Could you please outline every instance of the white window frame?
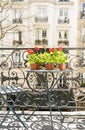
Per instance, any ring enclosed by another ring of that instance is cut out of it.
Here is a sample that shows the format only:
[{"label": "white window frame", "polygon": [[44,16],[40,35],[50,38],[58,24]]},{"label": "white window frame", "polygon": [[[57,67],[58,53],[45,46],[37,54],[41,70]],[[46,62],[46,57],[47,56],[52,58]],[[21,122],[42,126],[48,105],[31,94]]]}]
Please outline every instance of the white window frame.
[{"label": "white window frame", "polygon": [[47,17],[47,6],[46,5],[40,6],[41,5],[37,6],[37,17],[43,18]]},{"label": "white window frame", "polygon": [[[46,39],[47,37],[47,29],[44,29],[40,28],[42,29],[37,29],[36,32],[36,39],[43,40],[41,39]],[[43,36],[43,30],[46,34],[46,36]]]},{"label": "white window frame", "polygon": [[83,11],[85,11],[85,2],[83,3],[82,4]]},{"label": "white window frame", "polygon": [[82,30],[82,40],[85,44],[85,27],[83,27]]},{"label": "white window frame", "polygon": [[15,10],[15,19],[20,19],[22,15],[22,10],[18,8],[16,9]]},{"label": "white window frame", "polygon": [[[63,39],[68,39],[68,31],[66,30],[60,30],[58,33],[58,37],[59,41],[60,39],[65,40]],[[65,36],[65,31],[67,35],[67,38],[65,38],[64,34]],[[61,35],[61,39],[59,36],[59,32]]]},{"label": "white window frame", "polygon": [[62,8],[60,9],[59,10],[59,18],[62,20],[66,18],[68,18],[68,8]]}]

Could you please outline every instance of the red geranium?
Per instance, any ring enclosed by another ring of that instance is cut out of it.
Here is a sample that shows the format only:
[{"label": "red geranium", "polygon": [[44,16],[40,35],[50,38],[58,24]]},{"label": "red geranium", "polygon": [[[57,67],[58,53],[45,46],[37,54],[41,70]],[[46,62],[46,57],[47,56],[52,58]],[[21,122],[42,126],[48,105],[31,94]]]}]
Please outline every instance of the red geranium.
[{"label": "red geranium", "polygon": [[34,49],[35,51],[39,51],[40,49],[40,48],[36,46]]},{"label": "red geranium", "polygon": [[54,48],[50,48],[49,51],[50,52],[54,52]]},{"label": "red geranium", "polygon": [[26,51],[30,54],[34,54],[35,52],[31,49],[27,49]]},{"label": "red geranium", "polygon": [[61,46],[57,48],[59,49],[57,50],[62,51],[63,49],[63,47]]},{"label": "red geranium", "polygon": [[29,49],[25,50],[29,53],[27,54],[32,54],[37,53],[40,49],[40,48],[36,46],[36,48],[35,46],[33,50],[31,49]]}]

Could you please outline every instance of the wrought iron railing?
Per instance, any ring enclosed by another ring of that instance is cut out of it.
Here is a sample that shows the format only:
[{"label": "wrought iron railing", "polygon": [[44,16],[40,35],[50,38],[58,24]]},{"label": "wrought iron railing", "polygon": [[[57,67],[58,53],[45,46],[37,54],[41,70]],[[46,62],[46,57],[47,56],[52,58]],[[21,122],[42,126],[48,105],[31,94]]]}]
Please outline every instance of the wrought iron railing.
[{"label": "wrought iron railing", "polygon": [[71,0],[59,0],[59,2],[69,2]]},{"label": "wrought iron railing", "polygon": [[47,16],[45,17],[35,17],[35,22],[48,22],[48,17]]},{"label": "wrought iron railing", "polygon": [[11,0],[11,2],[24,2],[24,0]]},{"label": "wrought iron railing", "polygon": [[64,39],[63,41],[63,39],[59,39],[58,41],[58,45],[67,46],[69,46],[69,40],[68,39]]},{"label": "wrought iron railing", "polygon": [[30,129],[35,130],[35,129],[42,130],[46,129],[55,130],[59,129],[64,130],[64,129],[71,130],[75,129],[79,130],[80,128],[85,129],[85,123],[84,125],[85,118],[84,113],[85,115],[84,109],[85,111],[85,71],[85,56],[84,58],[85,49],[83,48],[64,48],[64,52],[69,53],[69,60],[67,66],[69,67],[64,71],[59,71],[58,66],[57,66],[55,70],[52,71],[46,70],[31,71],[28,66],[27,59],[27,55],[28,55],[26,51],[27,48],[0,48],[0,87],[1,85],[0,92],[0,124],[0,128],[2,129],[11,130],[13,129],[26,130]]},{"label": "wrought iron railing", "polygon": [[61,24],[69,24],[69,19],[68,18],[64,18],[62,19],[58,19],[58,23]]},{"label": "wrought iron railing", "polygon": [[85,11],[81,11],[80,13],[80,17],[81,19],[85,19]]},{"label": "wrought iron railing", "polygon": [[17,18],[13,19],[13,24],[22,24],[22,19],[20,18]]},{"label": "wrought iron railing", "polygon": [[37,40],[39,39],[35,40],[35,45],[48,45],[48,40],[47,39]]}]

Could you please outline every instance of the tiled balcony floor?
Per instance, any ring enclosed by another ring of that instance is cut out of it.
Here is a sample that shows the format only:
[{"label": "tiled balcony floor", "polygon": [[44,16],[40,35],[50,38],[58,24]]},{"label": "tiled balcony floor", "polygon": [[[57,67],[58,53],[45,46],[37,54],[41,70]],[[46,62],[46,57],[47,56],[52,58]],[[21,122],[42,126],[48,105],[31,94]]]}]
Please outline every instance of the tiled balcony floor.
[{"label": "tiled balcony floor", "polygon": [[[21,114],[23,113],[18,111],[17,113],[19,118],[20,118],[26,127],[26,129],[14,114],[13,116],[13,113],[9,113],[4,122],[0,127],[0,130],[85,130],[85,111],[81,111],[69,112],[61,112],[63,113],[57,112],[53,112],[49,113],[51,112],[42,111],[38,111],[34,113],[30,117],[30,113],[31,115],[32,113],[32,111],[27,111],[23,114]],[[5,113],[1,111],[0,114],[0,122],[2,121],[4,116],[7,113]]]}]

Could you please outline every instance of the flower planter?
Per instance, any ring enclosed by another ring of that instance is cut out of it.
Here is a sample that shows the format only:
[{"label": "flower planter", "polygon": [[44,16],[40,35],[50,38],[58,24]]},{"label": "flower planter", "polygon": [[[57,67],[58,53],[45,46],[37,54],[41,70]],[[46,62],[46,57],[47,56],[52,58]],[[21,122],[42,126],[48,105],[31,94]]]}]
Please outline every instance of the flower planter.
[{"label": "flower planter", "polygon": [[51,64],[45,64],[46,71],[47,70],[53,70],[55,66],[52,62]]},{"label": "flower planter", "polygon": [[33,63],[35,64],[30,64],[30,69],[33,70],[39,70],[40,69],[40,65],[38,64]]},{"label": "flower planter", "polygon": [[[48,70],[53,70],[54,69],[56,64],[61,63],[65,63],[66,64],[66,63],[68,60],[68,54],[64,52],[62,47],[56,48],[58,49],[54,48],[51,48],[48,50],[47,51],[45,47],[44,53],[42,50],[42,53],[38,47],[35,47],[34,50],[30,49],[27,49],[27,53],[29,54],[27,58],[28,62],[30,65],[31,70],[39,70],[40,68],[40,65],[46,65],[45,66],[47,71]],[[65,70],[66,66],[67,65],[64,65],[63,66],[64,67],[60,67],[60,70]],[[58,66],[62,66],[62,65],[60,65]],[[39,66],[38,64],[39,64],[40,64]]]},{"label": "flower planter", "polygon": [[65,70],[66,68],[66,64],[59,64],[59,66],[58,66],[60,70]]}]

